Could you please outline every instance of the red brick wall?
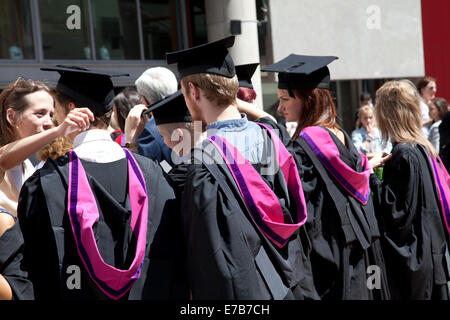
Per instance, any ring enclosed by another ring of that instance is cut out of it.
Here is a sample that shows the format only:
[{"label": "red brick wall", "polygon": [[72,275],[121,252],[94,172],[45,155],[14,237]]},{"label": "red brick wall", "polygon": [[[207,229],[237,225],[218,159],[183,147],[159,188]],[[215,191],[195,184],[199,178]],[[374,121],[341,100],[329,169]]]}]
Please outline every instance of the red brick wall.
[{"label": "red brick wall", "polygon": [[422,0],[422,17],[423,37],[425,61],[425,72],[427,76],[431,76],[437,79],[437,91],[436,96],[445,98],[450,102],[450,0]]}]

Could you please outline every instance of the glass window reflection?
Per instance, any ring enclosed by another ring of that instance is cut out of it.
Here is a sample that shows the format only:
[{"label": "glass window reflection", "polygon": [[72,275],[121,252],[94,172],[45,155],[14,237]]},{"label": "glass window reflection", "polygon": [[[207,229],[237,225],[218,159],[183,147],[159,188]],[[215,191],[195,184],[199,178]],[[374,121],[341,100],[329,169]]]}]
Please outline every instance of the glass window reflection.
[{"label": "glass window reflection", "polygon": [[95,43],[96,49],[96,57],[100,60],[140,60],[140,55],[139,36],[136,0],[91,0]]},{"label": "glass window reflection", "polygon": [[29,0],[0,0],[0,59],[20,60],[29,59],[34,59],[34,51],[32,29],[31,13]]},{"label": "glass window reflection", "polygon": [[165,59],[165,53],[178,50],[178,38],[177,25],[178,21],[176,15],[176,4],[174,0],[141,0],[141,6],[143,37],[145,59]]},{"label": "glass window reflection", "polygon": [[191,26],[192,42],[192,46],[200,45],[208,42],[207,37],[206,20],[205,5],[204,0],[194,0],[190,1],[191,7],[190,12],[192,13],[191,20]]},{"label": "glass window reflection", "polygon": [[[88,5],[87,0],[39,0],[39,6],[43,46],[44,59],[62,59],[66,60],[75,59],[83,60],[87,59],[91,59]],[[79,11],[71,11],[67,13],[70,6],[75,9],[79,8]]]}]

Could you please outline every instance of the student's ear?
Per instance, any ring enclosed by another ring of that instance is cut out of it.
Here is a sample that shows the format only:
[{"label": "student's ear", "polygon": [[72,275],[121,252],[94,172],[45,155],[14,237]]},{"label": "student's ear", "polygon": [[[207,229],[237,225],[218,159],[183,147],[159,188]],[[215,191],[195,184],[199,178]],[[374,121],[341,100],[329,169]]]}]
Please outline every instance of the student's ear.
[{"label": "student's ear", "polygon": [[200,97],[200,88],[191,82],[189,82],[188,85],[190,90],[191,98],[195,100],[198,100]]},{"label": "student's ear", "polygon": [[184,139],[184,135],[183,130],[182,130],[179,128],[174,129],[176,130],[178,137],[178,143],[182,142]]},{"label": "student's ear", "polygon": [[6,112],[6,117],[8,122],[12,127],[16,126],[16,118],[17,112],[11,108],[8,108]]}]

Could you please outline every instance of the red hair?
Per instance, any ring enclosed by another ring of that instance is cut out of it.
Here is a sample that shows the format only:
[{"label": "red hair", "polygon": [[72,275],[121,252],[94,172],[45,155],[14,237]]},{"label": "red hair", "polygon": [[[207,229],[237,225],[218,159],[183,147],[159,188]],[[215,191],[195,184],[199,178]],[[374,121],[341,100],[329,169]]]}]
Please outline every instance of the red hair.
[{"label": "red hair", "polygon": [[254,89],[243,87],[239,87],[237,94],[237,98],[246,102],[250,103],[254,100],[256,99],[256,93]]},{"label": "red hair", "polygon": [[299,89],[293,90],[295,96],[301,100],[302,104],[298,121],[297,119],[298,126],[292,138],[294,141],[298,136],[303,128],[310,126],[324,126],[328,128],[333,129],[337,127],[336,120],[337,115],[335,105],[331,96],[327,89],[316,89],[311,90]]}]

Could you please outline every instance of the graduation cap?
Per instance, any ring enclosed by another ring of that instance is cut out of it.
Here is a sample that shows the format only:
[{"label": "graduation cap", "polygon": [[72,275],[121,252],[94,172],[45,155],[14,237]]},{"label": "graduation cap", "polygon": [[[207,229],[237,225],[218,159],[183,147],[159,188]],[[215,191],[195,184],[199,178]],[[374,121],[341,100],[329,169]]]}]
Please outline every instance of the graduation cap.
[{"label": "graduation cap", "polygon": [[234,77],[236,73],[234,63],[227,49],[233,46],[235,38],[234,36],[229,36],[229,37],[216,41],[176,52],[166,53],[167,64],[177,63],[179,73],[181,78],[192,74],[205,73],[214,74],[230,78]]},{"label": "graduation cap", "polygon": [[289,95],[293,96],[292,89],[300,88],[309,89],[321,88],[322,89],[328,89],[330,81],[330,73],[327,65],[339,58],[338,57],[332,56],[311,56],[291,54],[280,61],[262,69],[262,71],[275,72],[279,72],[278,79],[279,77],[278,88],[281,89],[285,89],[290,91]]},{"label": "graduation cap", "polygon": [[184,97],[180,89],[178,91],[162,100],[149,106],[148,109],[143,113],[148,113],[153,112],[153,116],[155,120],[156,125],[171,123],[184,122],[192,122],[192,118],[186,105]]},{"label": "graduation cap", "polygon": [[57,71],[60,75],[56,88],[61,93],[73,99],[84,107],[87,107],[97,115],[103,115],[112,109],[114,97],[114,87],[110,77],[130,76],[129,74],[114,72],[115,71],[92,70],[76,66],[68,66],[56,65],[58,66],[41,68],[44,71]]},{"label": "graduation cap", "polygon": [[254,89],[252,84],[251,79],[259,64],[260,63],[253,63],[251,64],[240,65],[235,67],[237,76],[239,81],[239,87],[242,87]]}]

